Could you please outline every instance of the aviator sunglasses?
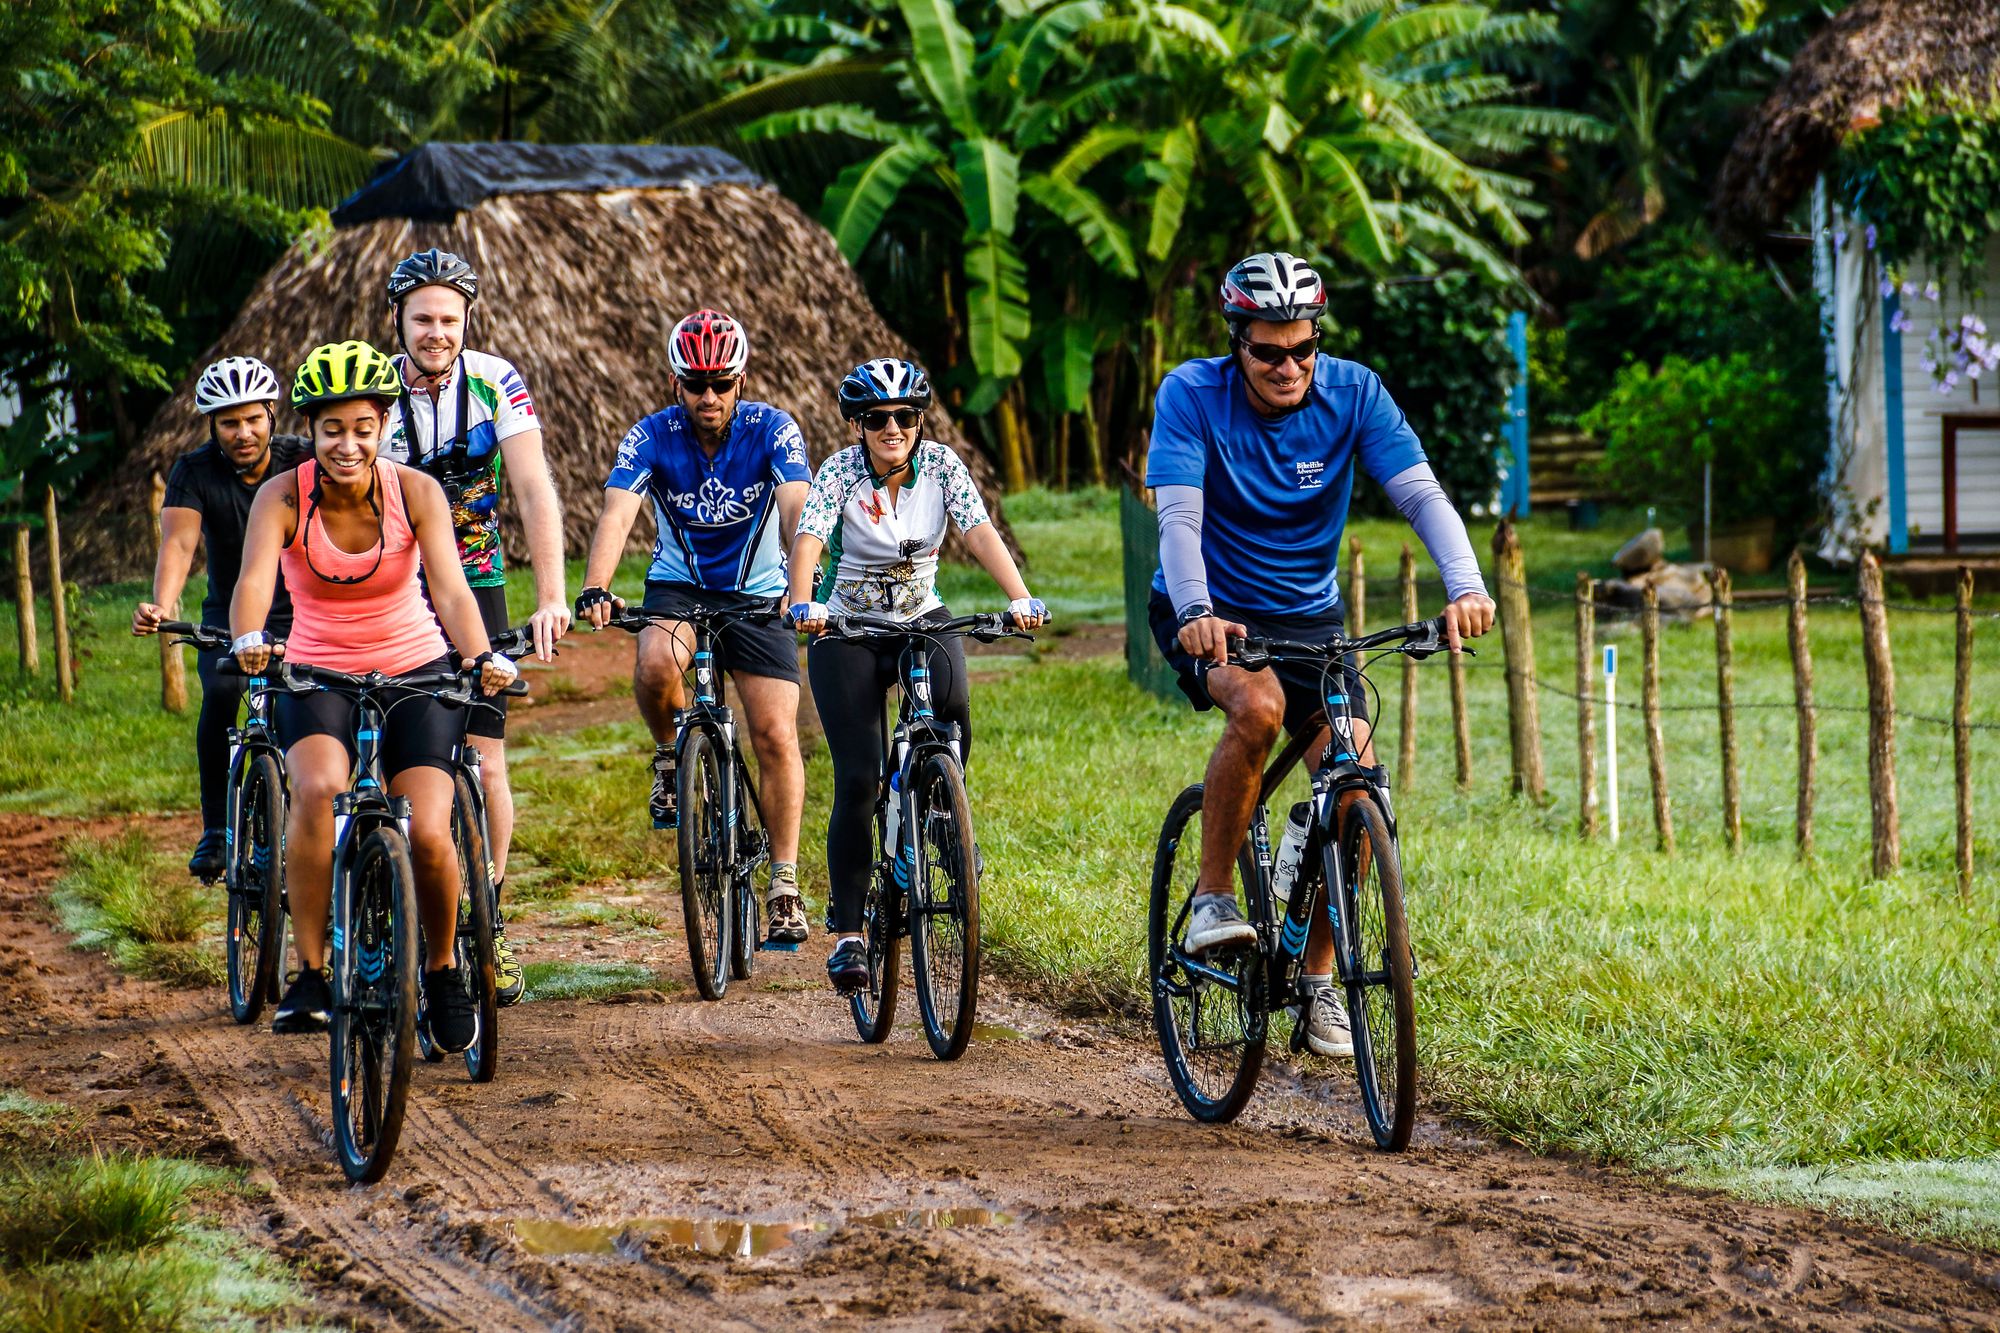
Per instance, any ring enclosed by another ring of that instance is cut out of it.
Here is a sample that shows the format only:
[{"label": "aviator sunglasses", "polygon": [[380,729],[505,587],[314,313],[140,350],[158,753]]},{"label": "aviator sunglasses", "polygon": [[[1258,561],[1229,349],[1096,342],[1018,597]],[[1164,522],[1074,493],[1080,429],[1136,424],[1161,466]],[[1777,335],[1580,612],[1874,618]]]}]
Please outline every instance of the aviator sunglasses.
[{"label": "aviator sunglasses", "polygon": [[864,412],[858,418],[866,431],[879,432],[887,428],[891,420],[902,430],[912,429],[923,415],[920,410],[909,408],[877,409]]},{"label": "aviator sunglasses", "polygon": [[1275,367],[1283,365],[1287,360],[1295,360],[1302,365],[1316,354],[1321,337],[1316,333],[1301,341],[1290,345],[1284,345],[1246,341],[1240,344],[1251,357],[1261,363]]},{"label": "aviator sunglasses", "polygon": [[737,382],[736,377],[711,377],[690,376],[680,378],[679,383],[682,391],[691,397],[700,398],[711,389],[719,397],[725,395],[733,389]]}]

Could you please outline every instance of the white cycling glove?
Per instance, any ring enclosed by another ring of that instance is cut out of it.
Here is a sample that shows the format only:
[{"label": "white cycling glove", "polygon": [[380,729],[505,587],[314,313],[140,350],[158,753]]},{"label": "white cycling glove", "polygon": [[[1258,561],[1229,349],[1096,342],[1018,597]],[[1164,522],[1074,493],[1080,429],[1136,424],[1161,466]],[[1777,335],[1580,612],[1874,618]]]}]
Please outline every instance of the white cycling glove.
[{"label": "white cycling glove", "polygon": [[245,649],[268,646],[271,640],[268,630],[259,629],[245,634],[233,640],[230,651],[232,655],[240,655]]},{"label": "white cycling glove", "polygon": [[826,604],[816,601],[792,604],[789,610],[795,626],[826,621],[829,617],[829,611]]},{"label": "white cycling glove", "polygon": [[1032,619],[1045,622],[1049,617],[1047,607],[1038,597],[1012,599],[1006,608],[1007,614],[1017,621]]}]

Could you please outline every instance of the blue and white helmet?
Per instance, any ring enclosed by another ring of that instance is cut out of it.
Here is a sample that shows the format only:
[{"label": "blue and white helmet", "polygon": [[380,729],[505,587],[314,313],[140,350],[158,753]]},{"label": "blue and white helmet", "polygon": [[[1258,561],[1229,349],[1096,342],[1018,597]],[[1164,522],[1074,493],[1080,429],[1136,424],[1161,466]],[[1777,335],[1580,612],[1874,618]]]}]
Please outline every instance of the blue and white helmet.
[{"label": "blue and white helmet", "polygon": [[878,358],[855,366],[839,385],[838,396],[843,417],[852,420],[870,410],[893,404],[907,404],[923,410],[932,402],[932,392],[926,371],[912,362],[893,358]]}]

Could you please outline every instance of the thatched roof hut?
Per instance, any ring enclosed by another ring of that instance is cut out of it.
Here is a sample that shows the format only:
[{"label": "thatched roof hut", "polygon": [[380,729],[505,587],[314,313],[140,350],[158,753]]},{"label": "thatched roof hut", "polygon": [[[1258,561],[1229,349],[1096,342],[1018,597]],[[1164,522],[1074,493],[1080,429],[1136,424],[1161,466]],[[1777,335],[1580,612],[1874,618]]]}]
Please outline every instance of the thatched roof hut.
[{"label": "thatched roof hut", "polygon": [[[843,371],[867,356],[912,354],[886,324],[826,230],[728,156],[706,149],[432,145],[386,170],[334,217],[363,219],[299,240],[260,281],[223,336],[203,357],[249,353],[272,363],[283,380],[314,344],[357,336],[393,348],[381,283],[398,258],[434,245],[465,255],[482,275],[481,297],[471,320],[468,345],[507,357],[520,369],[534,394],[565,515],[566,548],[574,557],[585,551],[598,509],[598,495],[617,444],[634,420],[668,403],[663,333],[679,315],[707,304],[743,318],[753,339],[748,389],[798,417],[816,462],[851,438],[838,413],[833,389]],[[188,380],[154,416],[133,462],[83,498],[73,565],[91,579],[139,576],[149,567],[152,544],[143,534],[150,477],[203,438]],[[940,410],[929,431],[964,455],[997,520],[1000,500],[993,470]],[[281,408],[280,430],[300,429],[297,419]],[[652,541],[648,515],[634,547]]]},{"label": "thatched roof hut", "polygon": [[1995,0],[1858,0],[1832,18],[1795,56],[1787,73],[1735,141],[1717,177],[1715,203],[1726,219],[1760,229],[1775,226],[1811,187],[1851,128],[1870,123],[1911,88],[1981,86],[2000,69],[2000,3]]}]

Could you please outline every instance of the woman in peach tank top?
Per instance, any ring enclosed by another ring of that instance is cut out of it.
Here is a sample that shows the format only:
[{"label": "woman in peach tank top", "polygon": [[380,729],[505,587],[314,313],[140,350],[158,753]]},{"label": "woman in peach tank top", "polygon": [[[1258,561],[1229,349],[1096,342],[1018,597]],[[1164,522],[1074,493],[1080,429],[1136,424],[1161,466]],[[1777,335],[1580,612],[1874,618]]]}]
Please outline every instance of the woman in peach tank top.
[{"label": "woman in peach tank top", "polygon": [[[263,628],[279,569],[294,600],[293,626],[285,648],[287,660],[354,674],[451,669],[450,649],[438,622],[474,654],[463,665],[482,664],[482,688],[491,695],[518,675],[512,663],[491,653],[481,614],[462,573],[449,506],[436,480],[377,456],[389,402],[400,381],[388,359],[363,342],[317,349],[299,370],[290,401],[308,417],[315,458],[260,490],[252,506],[230,618],[239,662],[248,670],[261,670],[271,653]],[[301,970],[273,1016],[276,1033],[324,1031],[332,1002],[325,971],[334,833],[332,801],[349,786],[358,708],[352,697],[333,691],[277,695],[273,721],[285,749],[291,802],[286,832],[286,882]],[[389,708],[380,744],[391,794],[411,801],[410,841],[427,954],[423,977],[430,1037],[445,1050],[464,1050],[477,1031],[469,996],[452,963],[460,879],[450,831],[453,753],[464,734],[465,712],[414,693]],[[428,573],[430,604],[419,583],[419,568]]]}]

